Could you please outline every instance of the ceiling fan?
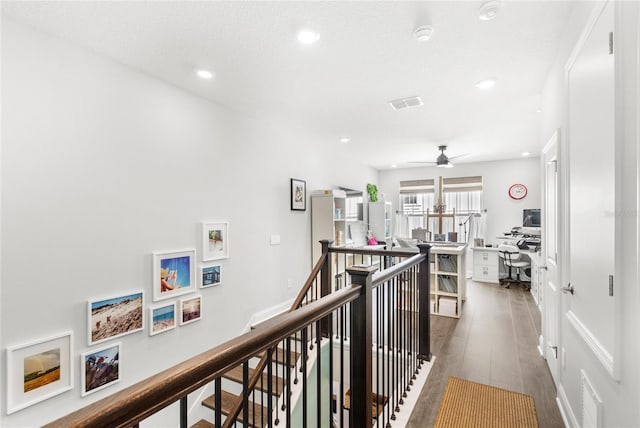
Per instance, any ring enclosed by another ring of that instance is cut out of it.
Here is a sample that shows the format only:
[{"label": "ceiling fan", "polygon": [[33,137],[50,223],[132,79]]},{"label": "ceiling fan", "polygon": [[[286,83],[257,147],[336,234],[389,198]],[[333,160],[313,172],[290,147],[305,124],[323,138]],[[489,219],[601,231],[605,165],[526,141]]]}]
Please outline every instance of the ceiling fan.
[{"label": "ceiling fan", "polygon": [[423,161],[411,161],[408,163],[425,163],[434,164],[438,167],[449,168],[454,167],[450,160],[467,155],[465,154],[455,156],[449,157],[443,152],[447,149],[447,145],[441,145],[437,147],[441,152],[437,158],[435,162]]}]

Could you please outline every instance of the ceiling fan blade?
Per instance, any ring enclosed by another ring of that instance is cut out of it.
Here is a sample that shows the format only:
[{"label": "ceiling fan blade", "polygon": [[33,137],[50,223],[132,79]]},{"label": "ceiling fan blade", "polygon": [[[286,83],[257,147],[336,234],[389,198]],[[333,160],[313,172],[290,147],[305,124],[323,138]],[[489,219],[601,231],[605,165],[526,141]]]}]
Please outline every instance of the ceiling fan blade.
[{"label": "ceiling fan blade", "polygon": [[430,161],[410,161],[407,163],[411,163],[426,164],[436,164],[436,162]]},{"label": "ceiling fan blade", "polygon": [[463,153],[465,154],[461,154],[454,156],[448,156],[448,158],[449,160],[465,156],[469,155],[469,153]]}]

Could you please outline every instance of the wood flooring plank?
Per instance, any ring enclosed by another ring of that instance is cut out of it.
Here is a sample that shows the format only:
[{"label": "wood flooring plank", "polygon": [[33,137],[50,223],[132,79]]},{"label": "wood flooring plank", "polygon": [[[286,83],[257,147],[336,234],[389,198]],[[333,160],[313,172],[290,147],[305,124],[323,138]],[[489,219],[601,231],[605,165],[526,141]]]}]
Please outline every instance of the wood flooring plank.
[{"label": "wood flooring plank", "polygon": [[562,427],[563,423],[555,400],[556,391],[545,360],[540,355],[537,349],[540,330],[540,313],[530,293],[521,287],[513,286],[507,289],[497,284],[478,283],[467,280],[468,298],[463,306],[461,319],[431,316],[431,349],[436,360],[406,427],[411,428],[433,427],[448,377],[454,376],[476,381],[530,395],[534,398],[538,418],[541,427]]}]

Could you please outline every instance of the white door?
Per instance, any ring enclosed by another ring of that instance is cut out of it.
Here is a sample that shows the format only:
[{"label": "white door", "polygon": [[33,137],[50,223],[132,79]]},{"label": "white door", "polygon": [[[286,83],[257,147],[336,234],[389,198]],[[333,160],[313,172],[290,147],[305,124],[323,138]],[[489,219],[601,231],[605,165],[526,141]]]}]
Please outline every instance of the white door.
[{"label": "white door", "polygon": [[[561,351],[558,334],[559,308],[559,276],[557,263],[558,243],[558,159],[559,131],[556,131],[543,150],[544,170],[544,185],[545,193],[543,203],[543,218],[542,255],[542,267],[539,273],[542,277],[543,290],[542,295],[542,338],[541,342],[543,353],[555,383],[559,384],[558,358]],[[546,273],[543,267],[546,266]]]},{"label": "white door", "polygon": [[569,113],[568,144],[569,224],[568,283],[561,286],[572,288],[574,294],[566,294],[567,319],[579,336],[614,378],[617,369],[614,365],[618,325],[613,289],[610,285],[614,272],[616,222],[615,177],[615,79],[613,34],[614,22],[614,2],[609,1],[597,7],[593,16],[592,24],[585,32],[567,65]]}]

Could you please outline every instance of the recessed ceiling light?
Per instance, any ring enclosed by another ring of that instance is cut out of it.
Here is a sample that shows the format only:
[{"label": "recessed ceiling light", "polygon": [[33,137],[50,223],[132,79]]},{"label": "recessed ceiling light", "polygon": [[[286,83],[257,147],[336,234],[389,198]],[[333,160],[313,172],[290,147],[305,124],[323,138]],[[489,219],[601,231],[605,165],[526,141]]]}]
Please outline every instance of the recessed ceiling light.
[{"label": "recessed ceiling light", "polygon": [[520,154],[524,157],[526,157],[530,156],[530,152],[523,152]]},{"label": "recessed ceiling light", "polygon": [[392,164],[391,167],[392,168],[397,168],[397,165],[396,164]]},{"label": "recessed ceiling light", "polygon": [[307,44],[312,44],[316,42],[320,37],[319,33],[316,32],[311,30],[302,30],[298,33],[297,37],[300,43]]},{"label": "recessed ceiling light", "polygon": [[493,0],[489,0],[491,1],[484,2],[480,7],[478,14],[480,20],[488,21],[493,19],[497,16],[500,6],[499,1]]},{"label": "recessed ceiling light", "polygon": [[496,79],[492,78],[488,78],[477,82],[475,85],[477,88],[484,89],[488,89],[493,87],[496,83]]},{"label": "recessed ceiling light", "polygon": [[212,79],[214,76],[214,74],[210,71],[204,69],[200,69],[196,71],[196,73],[200,78],[205,79]]},{"label": "recessed ceiling light", "polygon": [[414,36],[417,41],[423,42],[428,41],[431,37],[433,33],[434,29],[433,27],[429,25],[424,25],[426,26],[421,26],[417,28],[414,32]]},{"label": "recessed ceiling light", "polygon": [[539,107],[536,111],[536,113],[541,113],[542,111],[541,107],[540,109]]},{"label": "recessed ceiling light", "polygon": [[346,137],[342,137],[341,139],[340,137],[340,142],[343,143],[349,143],[351,141],[350,138]]}]

